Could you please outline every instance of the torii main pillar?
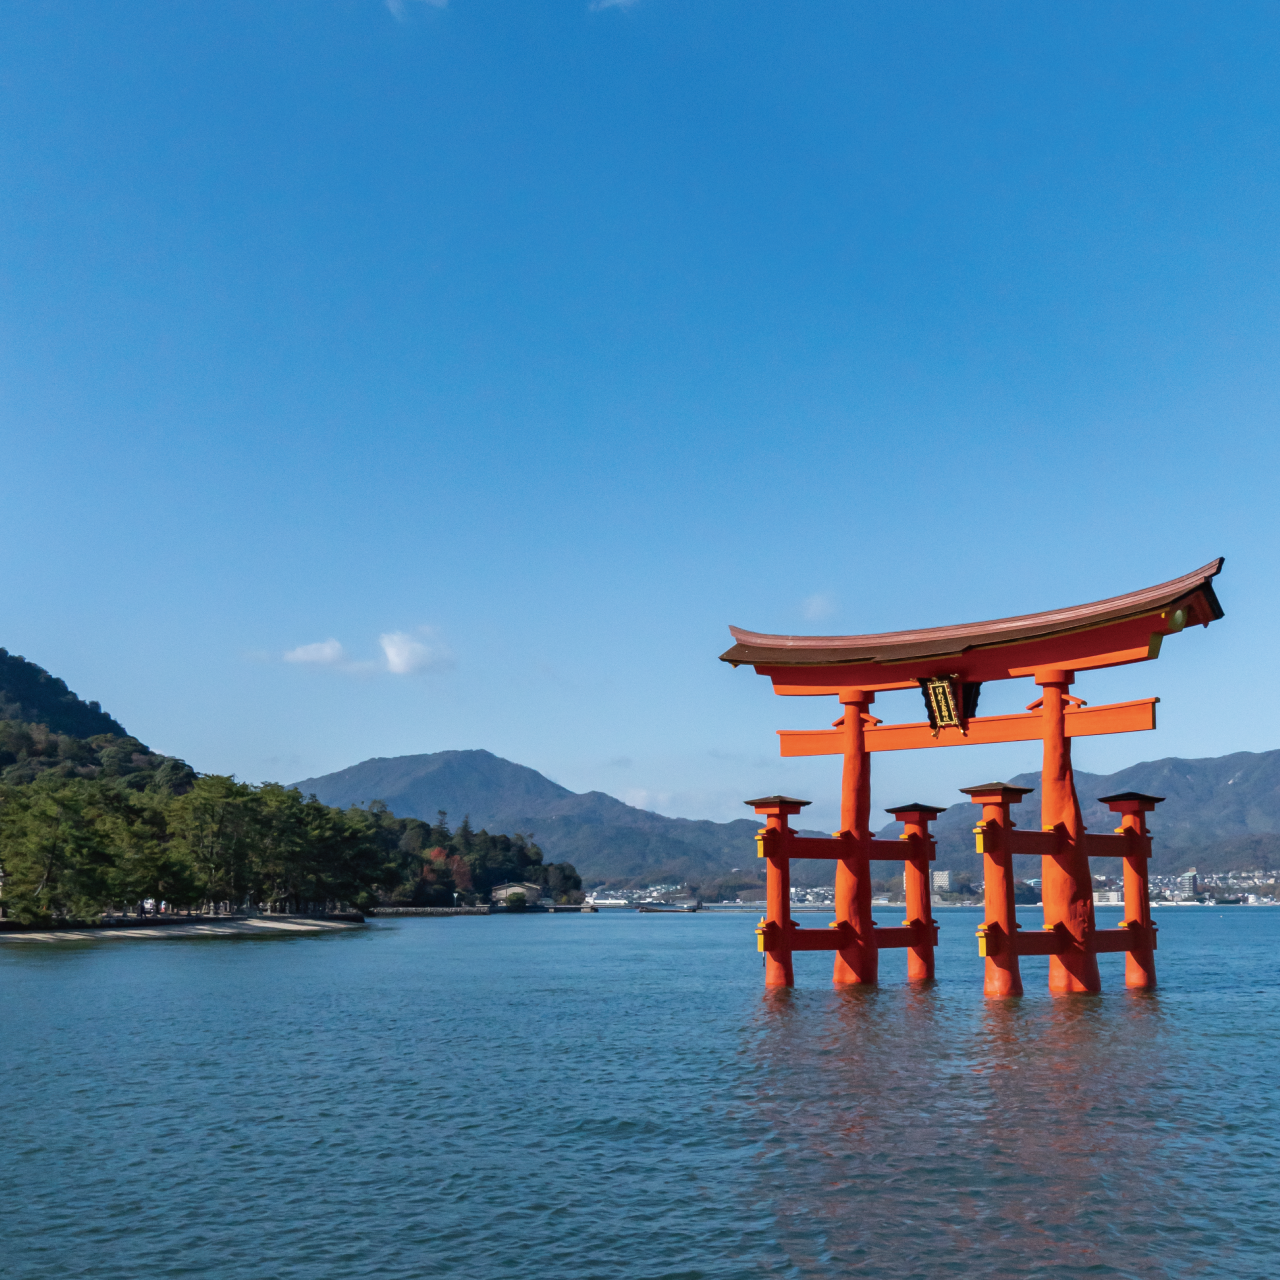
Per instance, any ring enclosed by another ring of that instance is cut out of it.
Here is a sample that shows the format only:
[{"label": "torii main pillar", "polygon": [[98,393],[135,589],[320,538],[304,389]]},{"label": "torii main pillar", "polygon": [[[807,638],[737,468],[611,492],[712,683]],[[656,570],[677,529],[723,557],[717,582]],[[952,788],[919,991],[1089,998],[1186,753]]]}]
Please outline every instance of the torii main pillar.
[{"label": "torii main pillar", "polygon": [[860,688],[846,688],[839,695],[845,714],[834,726],[842,731],[844,747],[841,798],[841,830],[835,837],[846,842],[850,851],[836,862],[834,902],[836,925],[848,924],[854,943],[835,952],[832,981],[839,985],[875,984],[878,977],[878,949],[873,938],[872,895],[869,854],[870,828],[870,762],[865,743],[867,709],[874,700],[874,693]]},{"label": "torii main pillar", "polygon": [[1035,682],[1043,689],[1041,714],[1043,723],[1042,828],[1058,834],[1057,852],[1042,857],[1042,890],[1045,929],[1061,929],[1066,950],[1049,958],[1049,990],[1055,994],[1101,991],[1101,980],[1093,943],[1095,928],[1092,879],[1082,840],[1085,830],[1072,770],[1070,742],[1066,735],[1065,712],[1070,699],[1069,688],[1074,681],[1074,672],[1061,669],[1048,669],[1035,672]]}]

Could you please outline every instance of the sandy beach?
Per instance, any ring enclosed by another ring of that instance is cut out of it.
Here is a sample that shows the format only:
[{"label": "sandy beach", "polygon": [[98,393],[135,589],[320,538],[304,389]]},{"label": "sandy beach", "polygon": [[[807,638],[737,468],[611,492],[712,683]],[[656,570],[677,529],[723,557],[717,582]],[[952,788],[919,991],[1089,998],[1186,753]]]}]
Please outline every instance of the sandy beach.
[{"label": "sandy beach", "polygon": [[133,928],[123,927],[68,929],[40,931],[0,932],[0,943],[58,942],[75,941],[110,941],[132,939],[204,938],[319,933],[363,928],[358,922],[283,916],[262,916],[193,921],[188,924],[145,925]]}]

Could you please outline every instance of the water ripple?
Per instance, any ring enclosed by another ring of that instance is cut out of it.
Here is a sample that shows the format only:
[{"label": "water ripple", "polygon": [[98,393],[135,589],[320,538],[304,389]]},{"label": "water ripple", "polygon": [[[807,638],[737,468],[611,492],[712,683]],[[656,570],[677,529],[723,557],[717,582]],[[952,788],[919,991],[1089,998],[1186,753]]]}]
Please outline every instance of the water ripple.
[{"label": "water ripple", "polygon": [[1272,1121],[1280,985],[1273,958],[1280,912],[1243,909],[1162,917],[1159,992],[1126,993],[1120,957],[1104,957],[1105,995],[1053,1000],[1043,994],[1044,962],[1026,962],[1028,997],[999,1005],[983,1001],[969,917],[947,912],[937,986],[908,988],[891,957],[878,990],[833,992],[822,956],[798,957],[798,990],[765,994],[749,916],[620,916],[396,921],[329,938],[0,949],[0,1098],[7,1142],[1,1175],[5,1280],[60,1277],[361,1278],[553,1276],[564,1280],[842,1276],[881,1280],[1262,1277],[1276,1275],[1280,1148]]}]

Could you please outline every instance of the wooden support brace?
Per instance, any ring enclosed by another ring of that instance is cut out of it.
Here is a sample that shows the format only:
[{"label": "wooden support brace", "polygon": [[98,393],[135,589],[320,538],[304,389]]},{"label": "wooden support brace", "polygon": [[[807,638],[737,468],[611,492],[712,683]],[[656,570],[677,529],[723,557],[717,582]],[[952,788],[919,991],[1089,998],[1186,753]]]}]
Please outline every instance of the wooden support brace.
[{"label": "wooden support brace", "polygon": [[1089,857],[1148,857],[1150,852],[1149,847],[1135,832],[1131,834],[1124,832],[1113,834],[1099,834],[1085,833],[1081,838],[1085,854]]},{"label": "wooden support brace", "polygon": [[1016,939],[1018,956],[1050,956],[1062,954],[1073,945],[1073,940],[1065,931],[1056,929],[1025,933],[1019,932]]},{"label": "wooden support brace", "polygon": [[[763,922],[756,929],[759,950],[764,952],[803,951],[815,952],[841,950],[856,941],[852,928],[846,922],[823,929],[807,929],[794,926],[783,931],[771,922]],[[938,945],[938,926],[917,922],[899,927],[876,927],[872,936],[878,950],[897,949],[923,945]]]},{"label": "wooden support brace", "polygon": [[[1013,937],[1014,950],[1019,957],[1062,955],[1076,944],[1069,934],[1059,929],[1024,933],[1020,929]],[[1092,935],[1094,953],[1126,953],[1142,947],[1142,926],[1137,922],[1130,922],[1116,929],[1095,930]],[[986,925],[977,931],[979,942],[979,954],[985,957],[1006,954],[1009,941],[998,926]],[[1157,949],[1154,925],[1150,933],[1151,950]]]},{"label": "wooden support brace", "polygon": [[[849,840],[838,835],[831,838],[811,837],[800,837],[791,832],[778,832],[778,836],[783,837],[778,846],[779,854],[793,859],[835,860],[850,855]],[[867,855],[870,860],[902,862],[909,859],[922,857],[930,861],[936,860],[934,841],[924,840],[917,836],[903,836],[895,840],[872,839],[866,842]],[[759,851],[758,856],[772,856],[768,842],[761,844],[762,836],[757,836]],[[764,833],[769,837],[775,833]]]},{"label": "wooden support brace", "polygon": [[796,928],[790,933],[792,950],[800,951],[834,951],[852,945],[855,940],[852,928],[847,925],[830,929],[806,929]]},{"label": "wooden support brace", "polygon": [[[1076,842],[1081,846],[1086,857],[1108,857],[1149,856],[1149,851],[1137,837],[1126,834],[1101,834],[1083,833]],[[1013,854],[1032,856],[1052,856],[1059,851],[1062,836],[1054,829],[1037,831],[1012,828],[1007,835],[1010,850]]]},{"label": "wooden support brace", "polygon": [[900,927],[877,927],[874,936],[879,950],[902,948],[921,945],[937,945],[938,931],[936,926],[918,922]]},{"label": "wooden support brace", "polygon": [[[1119,928],[1098,930],[1094,932],[1095,951],[1099,953],[1127,953],[1142,947],[1144,928],[1139,922],[1128,922]],[[1152,950],[1156,949],[1156,927],[1151,925],[1149,933],[1149,945]]]},{"label": "wooden support brace", "polygon": [[852,927],[846,922],[824,929],[801,929],[792,922],[789,927],[783,928],[771,921],[762,921],[756,930],[759,951],[773,953],[800,951],[834,951],[851,945],[857,940]]},{"label": "wooden support brace", "polygon": [[1020,830],[1015,827],[1009,830],[1007,836],[1010,852],[1015,855],[1052,856],[1059,851],[1060,834],[1054,829],[1040,831],[1032,830]]}]

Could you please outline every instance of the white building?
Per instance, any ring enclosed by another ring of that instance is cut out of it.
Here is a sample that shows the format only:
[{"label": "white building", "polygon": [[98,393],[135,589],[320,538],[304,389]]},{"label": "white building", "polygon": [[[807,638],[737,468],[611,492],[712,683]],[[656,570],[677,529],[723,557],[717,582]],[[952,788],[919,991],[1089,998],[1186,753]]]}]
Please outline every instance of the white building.
[{"label": "white building", "polygon": [[956,876],[954,872],[947,870],[934,870],[931,874],[931,883],[933,891],[952,892],[956,882]]},{"label": "white building", "polygon": [[505,905],[508,898],[518,894],[524,895],[526,905],[536,905],[542,897],[542,886],[528,882],[506,883],[496,886],[491,892],[491,901],[496,904]]}]

